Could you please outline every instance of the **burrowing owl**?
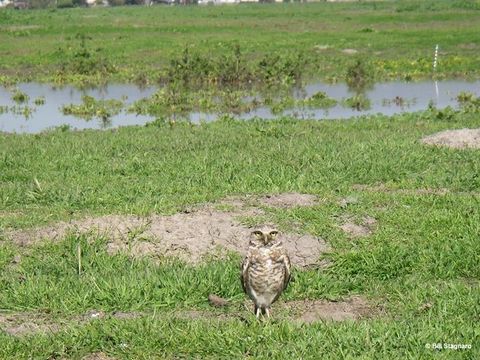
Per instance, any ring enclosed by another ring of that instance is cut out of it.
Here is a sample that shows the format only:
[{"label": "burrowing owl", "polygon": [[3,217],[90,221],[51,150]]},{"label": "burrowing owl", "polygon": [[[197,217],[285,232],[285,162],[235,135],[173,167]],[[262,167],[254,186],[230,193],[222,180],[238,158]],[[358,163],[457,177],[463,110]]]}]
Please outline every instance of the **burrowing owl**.
[{"label": "burrowing owl", "polygon": [[252,232],[247,254],[242,264],[242,269],[241,278],[243,289],[253,301],[255,305],[255,312],[257,319],[261,313],[270,317],[269,308],[278,298],[283,291],[287,286],[290,279],[290,261],[287,253],[283,247],[281,242],[277,240],[278,232],[276,229],[268,228],[264,228]]}]

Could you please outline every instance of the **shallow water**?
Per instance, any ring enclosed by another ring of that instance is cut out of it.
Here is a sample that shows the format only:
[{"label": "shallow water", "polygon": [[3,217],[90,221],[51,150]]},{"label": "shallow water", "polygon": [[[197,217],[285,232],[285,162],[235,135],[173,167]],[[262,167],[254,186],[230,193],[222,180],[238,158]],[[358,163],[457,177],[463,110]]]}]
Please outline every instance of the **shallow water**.
[{"label": "shallow water", "polygon": [[[456,97],[460,92],[470,92],[480,97],[480,81],[470,82],[458,80],[436,82],[432,81],[414,82],[396,82],[378,83],[371,89],[366,91],[365,95],[371,102],[370,109],[360,111],[344,106],[340,103],[342,99],[352,97],[355,93],[349,90],[346,84],[334,84],[316,83],[308,85],[304,88],[304,94],[295,94],[299,97],[308,97],[318,92],[322,91],[339,102],[337,105],[328,109],[298,109],[288,110],[283,113],[293,115],[302,118],[327,119],[344,119],[356,116],[375,114],[380,113],[389,116],[400,113],[426,110],[430,103],[441,109],[449,106],[457,108],[458,104]],[[247,114],[242,114],[240,118],[249,118],[256,116],[263,118],[274,118],[279,116],[271,113],[268,108],[260,108]],[[403,104],[395,104],[395,98],[403,98]]]},{"label": "shallow water", "polygon": [[[23,83],[16,87],[29,96],[28,106],[34,109],[28,118],[23,115],[10,110],[0,114],[0,131],[23,133],[37,133],[56,126],[67,125],[75,129],[102,129],[130,125],[142,125],[154,119],[149,116],[137,115],[123,111],[119,114],[111,117],[107,122],[97,119],[85,120],[69,115],[62,115],[61,106],[71,104],[81,104],[82,95],[88,95],[98,99],[125,99],[125,108],[137,100],[148,97],[154,93],[156,89],[152,87],[141,89],[133,85],[123,84],[113,84],[99,89],[81,90],[71,86],[55,87],[50,85],[34,83]],[[327,119],[343,119],[356,116],[381,113],[387,115],[392,115],[397,113],[424,110],[432,103],[440,109],[448,106],[457,107],[456,96],[463,91],[472,93],[480,97],[480,81],[469,82],[460,80],[450,80],[448,81],[426,81],[413,83],[399,82],[378,83],[371,89],[366,91],[365,95],[370,99],[371,106],[369,110],[358,111],[339,104],[326,110],[322,109],[300,108],[287,110],[282,114],[289,115],[294,115],[300,118]],[[338,101],[355,95],[343,84],[336,84],[332,85],[318,82],[310,84],[299,90],[295,90],[294,96],[300,98],[310,96],[320,91],[324,92],[330,97]],[[237,118],[246,119],[254,117],[267,118],[274,118],[280,115],[274,115],[268,107],[260,107],[251,112],[240,114]],[[18,107],[12,99],[12,89],[0,88],[0,107]],[[217,118],[218,114],[210,114],[193,112],[188,115],[191,122],[212,121]],[[44,97],[46,102],[42,105],[35,105],[34,100],[39,97]],[[401,98],[403,103],[395,103],[394,98]]]},{"label": "shallow water", "polygon": [[[96,129],[113,128],[121,126],[142,124],[151,121],[151,117],[122,112],[112,118],[106,123],[99,119],[86,120],[69,115],[64,115],[61,110],[62,105],[82,104],[82,96],[88,95],[98,99],[119,99],[126,98],[125,102],[127,106],[135,101],[153,94],[156,88],[149,88],[141,89],[134,85],[126,84],[114,84],[100,88],[83,90],[70,86],[57,87],[46,84],[32,83],[23,83],[15,87],[29,96],[28,105],[36,110],[28,117],[8,111],[0,115],[0,131],[23,133],[37,133],[52,127],[67,125],[75,129]],[[12,90],[0,87],[0,106],[17,106],[12,99]],[[45,103],[38,106],[34,104],[34,100],[40,97],[45,97]]]}]

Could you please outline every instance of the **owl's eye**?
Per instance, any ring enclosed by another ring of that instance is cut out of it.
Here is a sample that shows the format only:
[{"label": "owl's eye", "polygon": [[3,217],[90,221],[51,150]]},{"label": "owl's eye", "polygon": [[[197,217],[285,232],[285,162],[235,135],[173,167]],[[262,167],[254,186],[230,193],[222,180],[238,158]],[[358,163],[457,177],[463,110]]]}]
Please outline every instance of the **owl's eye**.
[{"label": "owl's eye", "polygon": [[261,238],[263,234],[262,233],[261,231],[254,231],[253,233],[257,238]]},{"label": "owl's eye", "polygon": [[278,231],[274,230],[275,231],[272,231],[269,233],[272,238],[274,238],[278,235]]}]

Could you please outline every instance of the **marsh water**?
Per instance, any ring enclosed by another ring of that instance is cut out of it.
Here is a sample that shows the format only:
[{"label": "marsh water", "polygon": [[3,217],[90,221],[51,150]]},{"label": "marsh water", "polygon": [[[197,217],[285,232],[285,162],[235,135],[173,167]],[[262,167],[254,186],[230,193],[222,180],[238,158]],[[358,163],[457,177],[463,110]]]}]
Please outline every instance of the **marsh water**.
[{"label": "marsh water", "polygon": [[[69,86],[57,87],[46,84],[32,83],[18,84],[15,88],[28,96],[28,100],[21,103],[14,101],[11,88],[0,87],[0,132],[37,133],[50,128],[66,125],[74,129],[103,129],[131,125],[142,125],[153,120],[151,116],[139,115],[127,111],[128,107],[136,101],[150,96],[158,89],[154,87],[141,88],[126,84],[113,84],[100,88],[83,90]],[[377,83],[370,89],[363,94],[370,100],[369,110],[359,110],[343,105],[340,101],[355,95],[345,84],[329,84],[318,82],[309,84],[300,89],[292,90],[294,98],[306,98],[321,91],[339,102],[329,109],[297,108],[285,110],[281,115],[291,115],[304,119],[343,119],[357,116],[381,113],[387,115],[405,112],[413,112],[427,109],[431,104],[438,108],[458,107],[456,96],[462,92],[468,92],[480,97],[480,81],[471,82],[459,80],[449,80],[448,81],[396,82]],[[105,119],[97,118],[86,120],[70,115],[64,115],[61,108],[65,105],[74,104],[81,104],[84,94],[102,100],[115,99],[124,101],[124,109],[118,114]],[[246,119],[257,117],[268,119],[278,117],[279,113],[273,114],[270,108],[261,106],[254,110],[236,115],[237,118]],[[214,121],[220,114],[192,112],[185,117],[194,123],[202,121]]]}]

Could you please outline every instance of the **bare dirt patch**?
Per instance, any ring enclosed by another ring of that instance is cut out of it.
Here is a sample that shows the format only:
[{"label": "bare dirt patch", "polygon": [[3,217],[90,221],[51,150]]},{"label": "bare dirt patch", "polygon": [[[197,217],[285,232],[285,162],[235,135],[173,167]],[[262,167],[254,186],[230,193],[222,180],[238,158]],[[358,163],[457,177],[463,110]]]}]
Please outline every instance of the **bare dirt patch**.
[{"label": "bare dirt patch", "polygon": [[378,311],[363,298],[359,296],[353,296],[345,300],[336,302],[323,300],[315,300],[293,301],[286,304],[286,306],[296,313],[293,317],[294,321],[305,323],[312,323],[320,321],[334,321],[357,320],[365,318],[373,317]]},{"label": "bare dirt patch", "polygon": [[385,184],[381,183],[373,185],[361,184],[355,184],[352,186],[353,190],[360,191],[376,192],[401,194],[410,195],[438,195],[443,196],[451,192],[446,188],[431,188],[409,189],[396,189],[388,186]]},{"label": "bare dirt patch", "polygon": [[97,353],[92,353],[82,357],[82,360],[114,360],[115,358],[109,356],[103,352],[95,352]]},{"label": "bare dirt patch", "polygon": [[290,193],[285,193],[281,194],[273,195],[268,195],[260,199],[260,201],[267,205],[275,207],[283,207],[283,208],[287,207],[308,206],[314,206],[317,202],[316,196],[308,194]]},{"label": "bare dirt patch", "polygon": [[118,311],[108,314],[100,310],[90,310],[84,314],[76,316],[72,318],[66,318],[56,319],[50,314],[38,312],[30,312],[0,313],[0,331],[4,331],[8,334],[19,337],[42,333],[44,334],[51,333],[55,333],[60,331],[68,326],[68,324],[85,325],[91,321],[100,320],[107,318],[112,318],[122,320],[126,320],[138,318],[146,314],[139,312],[126,312]]},{"label": "bare dirt patch", "polygon": [[375,229],[377,222],[375,218],[368,216],[364,216],[360,225],[347,218],[346,222],[339,227],[351,237],[355,238],[356,237],[362,237],[371,235]]},{"label": "bare dirt patch", "polygon": [[[309,324],[322,321],[356,321],[362,319],[375,317],[379,315],[383,312],[381,308],[372,304],[361,296],[357,295],[339,301],[317,300],[304,300],[281,302],[275,303],[272,307],[272,315],[273,320],[278,320],[283,319],[297,323],[302,323]],[[188,320],[208,320],[213,319],[222,320],[237,319],[246,320],[249,314],[254,318],[253,307],[250,301],[246,300],[242,308],[236,308],[234,311],[224,312],[201,310],[184,310],[176,311],[172,313],[175,317]],[[233,304],[226,306],[229,307],[233,306]]]},{"label": "bare dirt patch", "polygon": [[12,32],[14,31],[18,31],[35,30],[43,28],[42,26],[38,25],[3,25],[5,26],[1,26],[0,29],[4,29],[3,30]]},{"label": "bare dirt patch", "polygon": [[347,55],[353,55],[358,53],[358,50],[354,49],[346,48],[347,49],[343,49],[342,52],[343,53]]},{"label": "bare dirt patch", "polygon": [[448,130],[437,133],[423,138],[422,142],[426,144],[438,146],[444,146],[457,149],[471,148],[474,149],[480,149],[480,129],[471,129],[463,128],[465,129],[452,130]]},{"label": "bare dirt patch", "polygon": [[139,312],[131,312],[115,311],[111,313],[107,313],[101,310],[97,310],[93,309],[86,312],[86,313],[75,318],[75,321],[81,323],[86,323],[90,321],[95,320],[109,318],[113,318],[122,320],[138,318],[146,314]]},{"label": "bare dirt patch", "polygon": [[46,314],[30,313],[13,313],[11,314],[0,314],[0,329],[13,336],[25,336],[38,333],[53,333],[59,331],[62,325],[63,324],[52,322]]},{"label": "bare dirt patch", "polygon": [[473,43],[461,43],[456,46],[461,49],[465,49],[472,50],[477,48],[477,44]]},{"label": "bare dirt patch", "polygon": [[351,205],[354,205],[359,203],[359,201],[358,197],[354,196],[347,196],[339,201],[339,206],[342,208],[346,208]]},{"label": "bare dirt patch", "polygon": [[218,320],[222,321],[233,320],[242,316],[238,313],[233,312],[231,313],[225,313],[217,312],[202,310],[182,310],[176,311],[171,313],[175,318],[187,320]]},{"label": "bare dirt patch", "polygon": [[25,214],[21,211],[10,211],[0,210],[0,218],[14,217],[18,217],[23,215]]},{"label": "bare dirt patch", "polygon": [[116,311],[112,313],[112,317],[117,319],[124,320],[135,319],[144,316],[145,314],[141,312],[128,312]]},{"label": "bare dirt patch", "polygon": [[[92,310],[80,315],[68,318],[56,319],[49,314],[34,312],[0,314],[0,330],[17,337],[39,334],[55,333],[72,327],[85,325],[93,321],[103,321],[110,318],[122,320],[130,320],[147,316],[152,319],[157,318],[167,318],[172,317],[187,320],[214,320],[225,321],[239,319],[243,321],[247,319],[249,313],[254,320],[253,307],[249,299],[242,305],[230,303],[225,299],[216,296],[216,301],[221,301],[224,311],[213,311],[194,309],[185,309],[154,313],[148,312],[125,312],[119,311],[111,313],[106,313],[100,310]],[[277,320],[284,319],[292,322],[309,324],[321,321],[336,321],[357,320],[374,317],[382,313],[381,308],[373,305],[361,296],[356,295],[341,301],[313,300],[305,300],[282,302],[275,303],[272,308],[272,319]],[[85,359],[96,359],[95,355],[100,353],[94,353]]]},{"label": "bare dirt patch", "polygon": [[[244,201],[238,198],[231,198],[215,204],[210,204],[168,216],[153,215],[149,217],[111,215],[94,218],[90,218],[69,222],[61,222],[51,226],[33,230],[12,232],[7,235],[16,243],[22,245],[30,245],[43,239],[56,240],[65,237],[69,232],[82,233],[89,232],[98,235],[106,236],[110,239],[106,250],[111,254],[125,252],[137,257],[148,256],[154,258],[162,258],[168,256],[175,256],[192,263],[197,263],[207,255],[215,254],[222,256],[226,250],[237,252],[243,255],[248,248],[248,239],[252,229],[241,222],[240,217],[262,215],[263,211],[255,206],[305,206],[315,203],[316,199],[313,195],[293,194],[284,194],[267,197],[251,198]],[[328,250],[328,246],[323,239],[308,234],[282,233],[281,238],[290,255],[292,263],[297,266],[308,266],[318,264],[319,256]]]},{"label": "bare dirt patch", "polygon": [[[275,303],[272,307],[272,319],[286,319],[298,323],[306,323],[308,324],[321,321],[335,321],[358,320],[365,318],[371,318],[377,316],[382,312],[380,308],[371,304],[371,303],[361,296],[357,295],[339,301],[317,300],[305,300],[282,302]],[[220,313],[202,310],[185,310],[174,313],[180,318],[197,320],[198,319],[210,319],[214,318],[223,320],[236,318],[245,319],[246,312],[253,316],[253,306],[248,299],[244,304],[243,309],[227,313]]]}]

